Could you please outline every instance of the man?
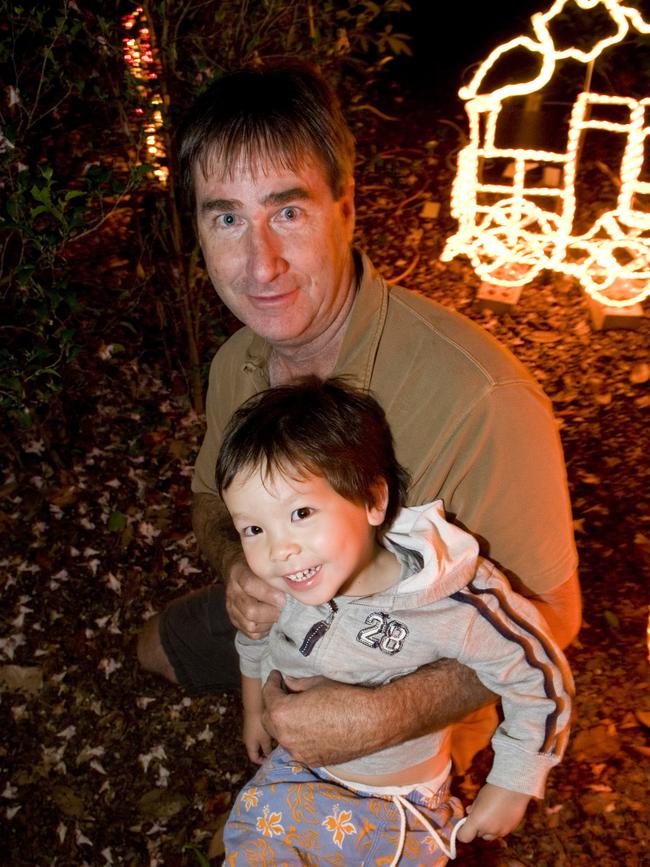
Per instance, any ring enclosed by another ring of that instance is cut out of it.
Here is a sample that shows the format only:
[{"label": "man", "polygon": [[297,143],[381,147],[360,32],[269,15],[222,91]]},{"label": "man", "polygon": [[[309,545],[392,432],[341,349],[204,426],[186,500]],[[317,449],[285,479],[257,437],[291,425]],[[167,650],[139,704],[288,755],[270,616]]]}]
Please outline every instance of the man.
[{"label": "man", "polygon": [[[181,137],[180,160],[185,187],[192,192],[198,234],[208,273],[221,299],[245,325],[220,349],[212,363],[207,399],[207,432],[195,466],[193,522],[200,548],[225,586],[225,604],[232,623],[254,638],[264,635],[278,616],[284,595],[270,590],[248,570],[215,486],[214,468],[222,432],[233,411],[252,394],[302,375],[348,375],[358,386],[371,389],[385,409],[395,439],[398,459],[412,474],[409,505],[443,499],[449,517],[478,537],[483,551],[509,575],[515,588],[530,598],[544,615],[561,647],[569,643],[580,628],[580,598],[566,481],[559,441],[548,402],[532,378],[510,354],[473,323],[427,299],[386,285],[366,258],[351,248],[354,223],[353,141],[334,95],[314,70],[297,61],[255,70],[241,71],[218,81],[196,102]],[[470,671],[446,659],[375,690],[325,681],[283,683],[275,672],[264,689],[266,728],[295,758],[312,765],[341,763],[454,722],[494,699]],[[234,687],[239,680],[222,588],[217,585],[173,603],[163,614],[148,621],[139,639],[140,664],[195,693]],[[474,748],[456,754],[462,766]]]}]

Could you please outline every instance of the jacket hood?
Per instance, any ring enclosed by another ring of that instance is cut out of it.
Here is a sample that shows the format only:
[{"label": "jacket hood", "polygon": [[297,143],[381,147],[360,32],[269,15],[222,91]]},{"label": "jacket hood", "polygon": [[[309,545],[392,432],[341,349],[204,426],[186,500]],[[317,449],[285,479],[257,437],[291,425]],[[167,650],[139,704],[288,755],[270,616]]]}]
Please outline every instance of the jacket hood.
[{"label": "jacket hood", "polygon": [[466,586],[473,578],[477,569],[479,549],[477,542],[472,535],[446,520],[442,500],[437,500],[432,503],[403,509],[382,539],[382,544],[396,556],[402,565],[403,575],[400,581],[382,593],[371,597],[375,606],[379,601],[388,606],[397,605],[401,608],[417,607],[446,597]]}]

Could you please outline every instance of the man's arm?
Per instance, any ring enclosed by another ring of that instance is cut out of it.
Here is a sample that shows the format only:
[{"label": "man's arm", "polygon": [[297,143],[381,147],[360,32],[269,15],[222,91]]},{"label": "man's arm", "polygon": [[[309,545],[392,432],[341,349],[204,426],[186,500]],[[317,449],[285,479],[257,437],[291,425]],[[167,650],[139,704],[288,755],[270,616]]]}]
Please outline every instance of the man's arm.
[{"label": "man's arm", "polygon": [[534,604],[539,613],[543,616],[548,625],[554,639],[561,649],[566,648],[576,637],[581,627],[582,613],[582,602],[577,570],[564,582],[554,589],[543,594],[528,597],[530,602]]},{"label": "man's arm", "polygon": [[[299,679],[286,678],[286,686],[295,692],[287,693],[278,672],[272,672],[263,689],[265,706],[264,723],[266,729],[296,760],[315,766],[345,762],[445,727],[495,699],[495,695],[484,687],[472,671],[453,660],[441,660],[380,687],[349,686],[320,678]],[[314,726],[314,719],[319,720],[319,726]]]},{"label": "man's arm", "polygon": [[[287,686],[296,692],[287,693],[277,672],[272,673],[263,690],[265,706],[264,724],[268,732],[297,760],[315,766],[349,761],[457,722],[470,713],[495,700],[497,696],[483,686],[473,671],[453,660],[442,660],[380,687],[349,686],[319,678],[296,680],[287,678]],[[576,574],[554,590],[531,600],[546,619],[556,642],[564,646],[577,635],[580,621],[580,594]],[[323,723],[316,728],[313,724],[314,718]]]},{"label": "man's arm", "polygon": [[243,556],[237,533],[234,528],[228,512],[221,498],[215,495],[206,493],[194,493],[192,503],[192,524],[201,552],[217,575],[223,576],[228,574],[233,563],[243,560]]},{"label": "man's arm", "polygon": [[226,606],[229,617],[234,626],[253,639],[263,638],[277,619],[284,604],[284,594],[271,588],[251,572],[245,561],[238,536],[234,529],[228,512],[220,497],[206,493],[194,493],[192,507],[192,519],[194,531],[201,551],[214,571],[226,585]]}]

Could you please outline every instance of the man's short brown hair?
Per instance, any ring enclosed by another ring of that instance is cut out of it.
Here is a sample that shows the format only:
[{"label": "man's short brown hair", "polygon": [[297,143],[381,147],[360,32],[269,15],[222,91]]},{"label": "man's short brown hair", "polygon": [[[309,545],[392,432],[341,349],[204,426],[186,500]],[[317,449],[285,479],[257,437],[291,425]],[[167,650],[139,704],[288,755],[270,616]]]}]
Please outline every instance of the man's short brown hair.
[{"label": "man's short brown hair", "polygon": [[295,58],[239,70],[219,78],[198,98],[188,113],[179,135],[179,159],[181,183],[188,202],[194,206],[194,172],[197,167],[208,177],[217,165],[227,179],[243,163],[254,174],[268,164],[282,170],[295,171],[313,158],[321,163],[334,199],[338,200],[346,190],[346,183],[354,174],[354,140],[343,114],[336,94],[314,67]]}]

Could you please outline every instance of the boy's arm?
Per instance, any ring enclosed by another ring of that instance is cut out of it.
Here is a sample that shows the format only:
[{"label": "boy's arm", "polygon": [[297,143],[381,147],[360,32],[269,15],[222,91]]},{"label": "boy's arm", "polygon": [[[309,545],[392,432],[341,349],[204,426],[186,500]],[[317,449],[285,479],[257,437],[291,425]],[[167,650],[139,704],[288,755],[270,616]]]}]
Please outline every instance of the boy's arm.
[{"label": "boy's arm", "polygon": [[261,674],[263,658],[269,652],[268,639],[252,640],[239,631],[235,638],[235,644],[239,657],[241,674],[243,717],[242,737],[249,759],[256,764],[262,764],[265,758],[270,754],[272,747],[271,739],[263,724],[263,706]]},{"label": "boy's arm", "polygon": [[473,669],[483,684],[501,696],[503,719],[492,740],[494,763],[486,781],[496,786],[541,798],[549,770],[562,759],[568,737],[573,689],[573,681],[566,659],[551,637],[548,625],[528,600],[514,593],[500,574],[491,564],[484,562],[468,586],[449,597],[457,603],[458,619],[455,632],[463,634],[462,647],[454,655],[459,661]]},{"label": "boy's arm", "polygon": [[265,758],[270,754],[272,747],[271,739],[264,727],[262,721],[263,708],[261,679],[253,678],[242,675],[243,733],[243,739],[249,759],[256,764],[262,764]]}]

